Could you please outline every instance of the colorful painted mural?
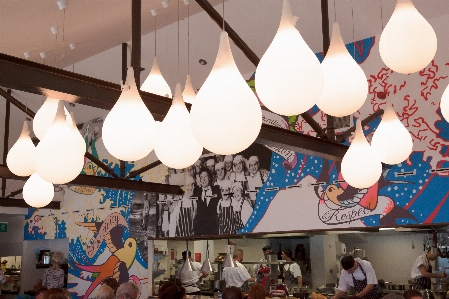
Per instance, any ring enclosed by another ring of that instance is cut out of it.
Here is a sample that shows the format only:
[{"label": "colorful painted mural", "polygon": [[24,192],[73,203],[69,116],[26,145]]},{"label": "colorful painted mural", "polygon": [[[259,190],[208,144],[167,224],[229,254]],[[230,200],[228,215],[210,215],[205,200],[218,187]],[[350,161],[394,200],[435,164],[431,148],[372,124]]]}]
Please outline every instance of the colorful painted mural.
[{"label": "colorful painted mural", "polygon": [[[107,277],[115,277],[120,281],[134,280],[142,287],[142,296],[146,296],[148,260],[146,242],[148,238],[187,236],[248,234],[252,233],[331,229],[335,228],[387,226],[449,222],[448,182],[449,176],[449,123],[443,119],[439,110],[439,102],[444,89],[449,82],[449,61],[439,53],[430,65],[419,73],[408,75],[397,74],[384,67],[379,57],[377,39],[372,37],[346,46],[364,70],[369,83],[369,92],[366,104],[349,119],[348,125],[355,124],[355,120],[365,118],[384,106],[386,97],[390,97],[398,116],[411,133],[414,141],[414,151],[405,162],[385,169],[378,183],[368,189],[356,189],[345,183],[338,163],[276,147],[253,145],[244,152],[231,156],[205,155],[189,169],[175,170],[161,165],[142,174],[137,180],[184,185],[185,195],[151,194],[73,186],[62,187],[65,193],[61,211],[30,210],[24,226],[26,240],[61,238],[69,238],[69,290],[77,298],[93,296],[100,281]],[[118,161],[107,153],[101,140],[102,121],[100,117],[84,125],[83,132],[90,153],[118,172]],[[311,127],[299,116],[282,117],[264,109],[263,114],[264,123],[304,134],[315,135]],[[134,163],[126,163],[126,173],[158,160],[154,153],[145,158]],[[100,168],[86,159],[83,174],[107,176]],[[326,127],[326,115],[315,107],[308,112],[322,127]],[[369,140],[381,119],[376,119],[363,128]],[[247,83],[254,88],[253,76]]]}]

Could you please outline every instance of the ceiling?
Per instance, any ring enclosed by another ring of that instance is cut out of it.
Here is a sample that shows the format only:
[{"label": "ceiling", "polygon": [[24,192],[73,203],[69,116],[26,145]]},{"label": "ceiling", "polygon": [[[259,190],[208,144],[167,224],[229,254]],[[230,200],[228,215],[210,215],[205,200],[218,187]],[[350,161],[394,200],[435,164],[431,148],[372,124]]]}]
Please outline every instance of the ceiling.
[{"label": "ceiling", "polygon": [[[118,84],[121,79],[121,43],[131,42],[131,0],[68,0],[68,8],[64,11],[59,10],[55,0],[0,0],[0,52],[24,59],[24,52],[30,52],[32,61],[58,67],[62,67],[89,76]],[[178,55],[178,6],[176,0],[170,0],[168,8],[162,8],[162,0],[142,0],[142,66],[144,70],[141,76],[143,81],[149,73],[154,56],[155,38],[155,20],[150,11],[158,8],[157,25],[157,55],[162,73],[173,91],[177,81],[184,85],[186,75],[189,71],[195,89],[200,88],[210,72],[217,53],[220,29],[200,7],[194,0],[190,0],[190,34],[187,38],[187,6],[180,0],[179,51]],[[225,0],[225,19],[255,53],[260,59],[275,35],[278,26],[282,7],[282,0]],[[329,22],[331,27],[336,18],[340,26],[343,38],[346,43],[379,34],[393,12],[396,0],[329,0]],[[299,19],[296,26],[311,49],[315,52],[322,52],[321,0],[290,0],[293,12]],[[449,6],[447,0],[413,0],[415,6],[427,20],[443,17],[449,17]],[[78,104],[73,109],[78,123],[106,115],[107,111]],[[257,68],[231,43],[234,58],[238,67],[244,78],[248,78]],[[25,114],[12,106],[9,148],[13,145],[19,135]],[[29,108],[36,112],[44,100],[43,96],[34,96],[13,90],[13,96],[27,104]],[[4,101],[0,100],[0,135],[3,140],[4,128],[3,121],[5,117]],[[440,51],[449,45],[448,35],[438,35],[438,42]],[[222,0],[208,0],[218,12],[222,15]],[[8,191],[20,189],[22,182],[9,182]],[[60,32],[57,37],[50,32],[51,26],[59,26]],[[102,68],[91,68],[93,59],[101,62]],[[206,65],[198,64],[200,58],[208,61]],[[39,52],[46,52],[45,60],[39,56]],[[68,45],[73,43],[77,44],[73,51]],[[188,40],[191,48],[187,51]],[[4,147],[0,146],[0,155]]]}]

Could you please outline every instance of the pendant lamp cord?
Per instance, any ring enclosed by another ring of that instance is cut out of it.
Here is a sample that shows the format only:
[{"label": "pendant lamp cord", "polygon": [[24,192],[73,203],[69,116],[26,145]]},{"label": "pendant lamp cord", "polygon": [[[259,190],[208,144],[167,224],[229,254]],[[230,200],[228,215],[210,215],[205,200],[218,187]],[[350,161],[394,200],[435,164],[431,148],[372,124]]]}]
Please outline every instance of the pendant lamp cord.
[{"label": "pendant lamp cord", "polygon": [[154,46],[155,58],[156,56],[156,49],[157,49],[156,45],[157,37],[156,39],[157,31],[157,15],[155,15],[154,18],[154,26],[155,30],[154,39]]},{"label": "pendant lamp cord", "polygon": [[336,5],[336,0],[334,0],[334,22],[337,22]]},{"label": "pendant lamp cord", "polygon": [[188,11],[188,29],[187,34],[188,32],[188,38],[187,42],[188,46],[188,73],[189,75],[190,65],[190,53],[189,55],[190,51],[190,7],[191,6],[187,5]]},{"label": "pendant lamp cord", "polygon": [[355,51],[356,46],[355,35],[354,17],[354,11],[353,0],[351,0],[351,4],[352,18],[352,29],[353,45],[353,56],[354,60],[356,60]]},{"label": "pendant lamp cord", "polygon": [[62,45],[61,62],[61,69],[65,68],[64,67],[64,50],[65,32],[65,23],[66,13],[66,9],[64,9],[63,12],[63,19],[62,36]]},{"label": "pendant lamp cord", "polygon": [[226,31],[225,28],[225,9],[224,0],[222,1],[223,13],[223,17],[222,15],[223,21],[223,27],[222,25],[223,31]]},{"label": "pendant lamp cord", "polygon": [[[380,0],[380,9],[381,25],[381,33],[379,34],[382,34],[384,29],[383,15],[383,11],[382,0]],[[385,81],[386,85],[385,85],[388,89],[388,76],[386,76]],[[384,67],[388,69],[389,69],[386,65],[384,62]],[[387,94],[387,90],[385,90],[385,94]],[[380,37],[379,38],[380,40]]]},{"label": "pendant lamp cord", "polygon": [[180,80],[180,25],[179,8],[179,2],[182,0],[177,0],[177,15],[178,21],[177,19],[178,33],[178,54],[177,52],[178,56],[178,83]]},{"label": "pendant lamp cord", "polygon": [[382,33],[384,28],[383,17],[383,13],[382,0],[380,0],[380,10],[381,22],[381,26],[382,32],[380,33]]},{"label": "pendant lamp cord", "polygon": [[[165,61],[166,59],[165,65],[168,65],[168,46],[169,48],[168,44],[169,40],[168,35],[168,25],[166,28],[166,40],[165,57]],[[168,13],[166,13],[165,18],[165,23],[168,24]]]},{"label": "pendant lamp cord", "polygon": [[57,66],[57,62],[56,64],[57,58],[58,45],[57,39],[58,33],[56,33],[55,36],[55,56],[54,65],[55,69]]}]

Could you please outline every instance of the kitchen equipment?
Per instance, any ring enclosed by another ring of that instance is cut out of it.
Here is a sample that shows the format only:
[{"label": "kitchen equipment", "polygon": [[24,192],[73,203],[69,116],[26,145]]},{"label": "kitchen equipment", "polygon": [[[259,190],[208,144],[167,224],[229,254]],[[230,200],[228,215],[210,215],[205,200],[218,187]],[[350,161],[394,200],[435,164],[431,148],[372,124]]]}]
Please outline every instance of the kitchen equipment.
[{"label": "kitchen equipment", "polygon": [[226,286],[226,282],[223,280],[213,280],[213,286],[211,290],[220,290],[220,291],[224,289]]},{"label": "kitchen equipment", "polygon": [[45,252],[44,254],[43,252],[42,259],[42,264],[50,264],[50,254],[49,252]]},{"label": "kitchen equipment", "polygon": [[307,299],[309,295],[309,292],[306,290],[299,290],[296,292],[295,293],[295,289],[293,292],[293,297],[301,299]]},{"label": "kitchen equipment", "polygon": [[358,257],[356,258],[364,259],[365,257],[365,250],[363,250],[357,247],[355,247],[353,251],[352,250],[351,254],[354,258]]},{"label": "kitchen equipment", "polygon": [[386,285],[388,290],[395,290],[395,284],[389,283],[387,284]]},{"label": "kitchen equipment", "polygon": [[405,284],[394,284],[394,290],[405,290]]},{"label": "kitchen equipment", "polygon": [[447,292],[445,291],[432,291],[432,293],[435,299],[446,299]]},{"label": "kitchen equipment", "polygon": [[448,287],[447,283],[434,283],[432,287],[432,290],[435,291],[439,292],[439,291],[443,292],[447,292],[448,288]]}]

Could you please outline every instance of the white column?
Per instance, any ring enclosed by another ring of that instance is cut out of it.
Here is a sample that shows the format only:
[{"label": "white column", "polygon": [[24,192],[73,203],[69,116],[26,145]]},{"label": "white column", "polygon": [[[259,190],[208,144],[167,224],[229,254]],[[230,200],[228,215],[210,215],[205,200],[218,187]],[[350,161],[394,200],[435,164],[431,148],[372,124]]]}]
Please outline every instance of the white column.
[{"label": "white column", "polygon": [[332,275],[331,270],[333,271],[335,276],[336,268],[336,254],[335,243],[337,240],[337,235],[318,235],[310,237],[310,251],[311,267],[313,290],[317,287],[324,286],[328,283],[336,283],[335,279]]}]

